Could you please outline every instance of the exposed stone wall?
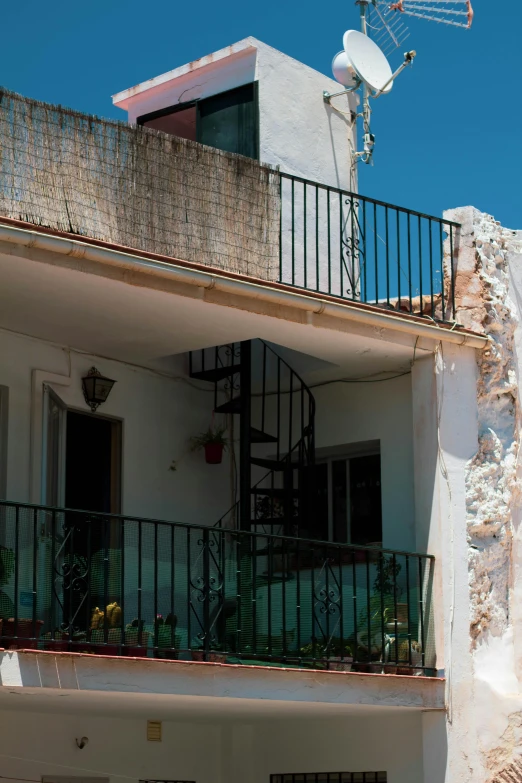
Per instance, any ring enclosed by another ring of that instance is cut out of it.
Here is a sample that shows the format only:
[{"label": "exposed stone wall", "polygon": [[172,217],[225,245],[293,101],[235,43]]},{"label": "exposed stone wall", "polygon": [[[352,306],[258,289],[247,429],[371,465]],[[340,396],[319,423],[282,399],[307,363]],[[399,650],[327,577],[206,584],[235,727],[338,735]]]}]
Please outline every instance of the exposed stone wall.
[{"label": "exposed stone wall", "polygon": [[279,263],[279,177],[275,169],[252,160],[149,129],[130,127],[122,123],[102,120],[59,107],[33,101],[3,90],[0,94],[0,215],[23,220],[40,225],[230,271],[268,279],[276,279]]},{"label": "exposed stone wall", "polygon": [[[522,781],[522,765],[519,758],[522,720],[520,692],[516,668],[517,653],[515,587],[517,558],[521,554],[514,549],[518,527],[521,498],[520,485],[517,475],[519,468],[520,412],[517,351],[516,347],[519,324],[519,307],[514,295],[511,266],[517,263],[522,265],[522,238],[515,232],[504,228],[492,217],[472,208],[464,208],[445,213],[447,218],[463,223],[459,243],[456,285],[457,321],[490,337],[490,346],[482,352],[477,352],[478,372],[477,397],[479,449],[466,468],[466,493],[471,645],[475,662],[476,700],[485,703],[508,683],[511,694],[495,703],[496,712],[488,716],[478,713],[479,720],[487,729],[479,739],[486,769],[490,770],[492,782]],[[495,739],[495,727],[504,725],[504,729]]]}]

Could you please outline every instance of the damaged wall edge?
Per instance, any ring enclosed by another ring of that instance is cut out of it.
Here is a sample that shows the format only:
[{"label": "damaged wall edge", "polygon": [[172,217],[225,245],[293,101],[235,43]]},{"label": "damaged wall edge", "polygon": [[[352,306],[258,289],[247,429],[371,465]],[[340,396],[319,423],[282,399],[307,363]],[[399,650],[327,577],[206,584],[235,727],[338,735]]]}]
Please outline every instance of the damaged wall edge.
[{"label": "damaged wall edge", "polygon": [[490,343],[483,352],[477,352],[477,384],[478,446],[476,454],[466,465],[465,478],[470,625],[469,636],[473,664],[472,679],[472,697],[476,720],[477,739],[486,778],[470,774],[469,780],[485,780],[495,783],[522,781],[522,621],[522,542],[520,536],[520,394],[519,367],[522,360],[522,233],[504,228],[494,218],[471,207],[445,211],[444,217],[462,223],[456,282],[456,301],[459,323],[489,337]]}]

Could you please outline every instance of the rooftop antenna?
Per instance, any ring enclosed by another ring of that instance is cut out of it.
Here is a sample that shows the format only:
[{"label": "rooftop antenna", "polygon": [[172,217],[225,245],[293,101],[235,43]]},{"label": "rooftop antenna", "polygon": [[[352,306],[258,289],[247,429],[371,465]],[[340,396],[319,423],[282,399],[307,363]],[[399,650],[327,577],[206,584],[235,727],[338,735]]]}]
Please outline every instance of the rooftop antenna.
[{"label": "rooftop antenna", "polygon": [[459,27],[471,28],[474,14],[470,0],[400,0],[393,2],[386,0],[355,0],[360,10],[361,32],[348,29],[343,38],[343,50],[333,58],[332,68],[335,79],[346,88],[338,93],[323,92],[324,101],[329,104],[333,98],[360,90],[362,94],[361,111],[355,118],[362,118],[363,128],[363,150],[352,154],[353,162],[361,161],[367,164],[372,162],[375,138],[371,131],[371,108],[370,101],[390,92],[396,79],[405,68],[412,64],[416,56],[416,50],[406,51],[402,65],[393,73],[386,56],[403,44],[410,34],[403,18],[409,16]]},{"label": "rooftop antenna", "polygon": [[399,2],[395,2],[390,5],[390,10],[400,12],[408,16],[417,17],[426,20],[469,29],[472,25],[474,15],[471,0],[399,0]]}]

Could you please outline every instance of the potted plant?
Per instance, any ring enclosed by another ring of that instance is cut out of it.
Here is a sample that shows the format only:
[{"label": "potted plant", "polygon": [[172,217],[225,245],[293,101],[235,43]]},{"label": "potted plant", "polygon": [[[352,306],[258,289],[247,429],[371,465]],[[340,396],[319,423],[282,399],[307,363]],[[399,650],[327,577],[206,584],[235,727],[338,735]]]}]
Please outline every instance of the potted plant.
[{"label": "potted plant", "polygon": [[375,592],[369,599],[368,604],[361,611],[358,618],[356,639],[357,645],[357,670],[361,672],[383,673],[383,663],[387,657],[386,651],[389,640],[387,632],[395,623],[397,600],[400,596],[401,590],[396,580],[401,570],[401,564],[395,562],[394,558],[383,556],[377,561],[377,571],[373,587]]},{"label": "potted plant", "polygon": [[147,652],[150,632],[144,629],[144,621],[135,618],[132,622],[126,625],[124,639],[126,644],[122,655],[129,657],[147,657]]},{"label": "potted plant", "polygon": [[91,617],[90,634],[91,652],[106,655],[116,656],[120,654],[120,647],[122,640],[122,631],[121,627],[122,613],[121,606],[116,602],[107,605],[105,612],[101,611],[97,606],[93,611]]},{"label": "potted plant", "polygon": [[336,671],[351,671],[353,660],[353,653],[351,644],[344,640],[337,637],[331,637],[330,640],[313,640],[299,650],[303,659],[309,659],[307,664],[315,668],[325,668]]},{"label": "potted plant", "polygon": [[154,645],[155,649],[154,656],[157,658],[177,660],[179,655],[179,651],[181,644],[181,636],[174,633],[177,626],[177,615],[169,613],[164,620],[162,615],[157,615],[155,623]]},{"label": "potted plant", "polygon": [[212,424],[206,431],[192,438],[192,451],[204,450],[207,464],[219,464],[222,462],[223,452],[228,446],[228,441],[224,436],[227,427],[214,427]]},{"label": "potted plant", "polygon": [[202,640],[197,639],[192,643],[191,656],[193,661],[220,663],[225,663],[227,658],[227,653],[223,651],[222,646],[219,642],[215,641],[211,642],[209,650],[204,649]]}]

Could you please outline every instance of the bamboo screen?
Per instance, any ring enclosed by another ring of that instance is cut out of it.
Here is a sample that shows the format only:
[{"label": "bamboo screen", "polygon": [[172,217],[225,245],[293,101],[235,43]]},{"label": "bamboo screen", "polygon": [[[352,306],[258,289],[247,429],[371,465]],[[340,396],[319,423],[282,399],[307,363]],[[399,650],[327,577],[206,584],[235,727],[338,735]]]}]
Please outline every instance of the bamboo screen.
[{"label": "bamboo screen", "polygon": [[279,175],[275,169],[252,160],[149,129],[132,127],[119,122],[100,119],[57,106],[42,103],[2,90],[0,94],[0,215],[137,249],[265,279],[277,279],[279,263]]}]

